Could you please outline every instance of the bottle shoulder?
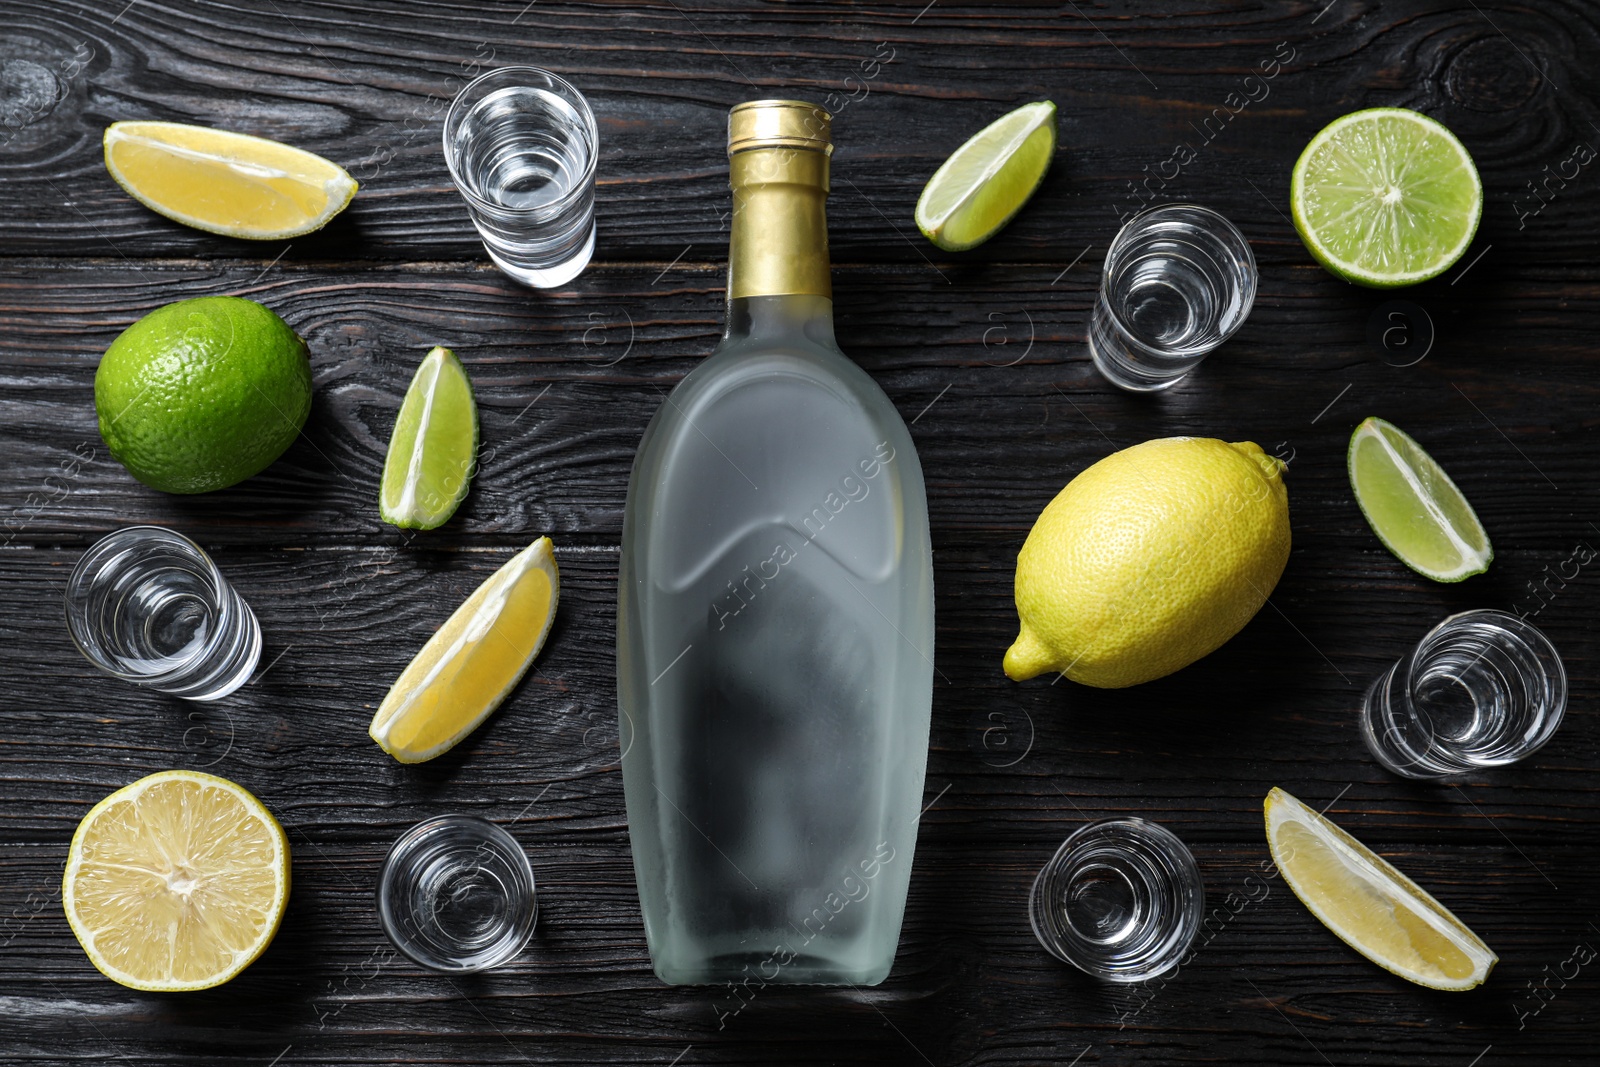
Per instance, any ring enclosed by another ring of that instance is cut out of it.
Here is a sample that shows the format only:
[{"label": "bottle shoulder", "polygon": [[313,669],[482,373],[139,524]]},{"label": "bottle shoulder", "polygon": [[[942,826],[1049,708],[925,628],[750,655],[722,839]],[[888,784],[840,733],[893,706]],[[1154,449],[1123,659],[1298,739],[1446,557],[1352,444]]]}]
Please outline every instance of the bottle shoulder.
[{"label": "bottle shoulder", "polygon": [[926,543],[926,494],[916,454],[900,413],[873,379],[837,350],[770,344],[728,347],[708,359],[666,399],[641,444],[631,481],[624,542],[654,545],[645,564],[656,580],[673,588],[691,583],[753,532],[795,550],[812,540],[861,580],[880,581],[893,571],[907,543]]}]

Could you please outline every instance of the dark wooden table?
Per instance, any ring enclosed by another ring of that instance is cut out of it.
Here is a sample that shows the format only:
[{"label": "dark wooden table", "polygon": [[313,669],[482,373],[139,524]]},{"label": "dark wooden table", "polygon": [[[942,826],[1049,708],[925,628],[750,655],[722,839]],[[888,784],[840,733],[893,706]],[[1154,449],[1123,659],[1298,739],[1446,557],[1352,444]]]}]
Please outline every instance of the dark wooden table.
[{"label": "dark wooden table", "polygon": [[[1576,564],[1600,544],[1595,438],[1600,387],[1600,170],[1572,162],[1600,145],[1595,75],[1600,9],[1595,3],[1422,2],[1059,4],[478,0],[0,0],[0,694],[0,1061],[18,1064],[1071,1064],[1575,1064],[1596,1062],[1600,932],[1596,568]],[[727,107],[770,95],[817,99],[837,113],[831,227],[839,338],[911,422],[929,485],[938,585],[937,679],[927,801],[895,972],[876,990],[768,989],[719,1029],[719,990],[662,987],[648,967],[624,820],[613,677],[614,592],[624,490],[637,440],[663,394],[712,349],[720,330],[728,200],[723,142]],[[1037,512],[1074,473],[1114,449],[1176,433],[1256,441],[1287,459],[1295,551],[1271,603],[1228,647],[1174,677],[1120,693],[1004,679],[1014,557]],[[294,849],[294,895],[277,941],[236,981],[204,993],[150,996],[112,984],[89,965],[63,919],[57,886],[71,832],[93,802],[143,773],[204,767],[253,789],[283,821]],[[270,471],[233,489],[192,499],[146,490],[110,458],[96,430],[91,379],[105,345],[140,314],[180,297],[228,293],[270,305],[310,342],[317,394],[305,434]],[[1369,321],[1388,295],[1346,286],[1314,265],[1286,220],[1289,168],[1310,135],[1338,114],[1373,105],[1413,106],[1451,125],[1479,162],[1487,197],[1476,245],[1449,275],[1400,295],[1425,309],[1438,337],[1420,363],[1368,343]],[[600,118],[599,246],[595,264],[568,288],[523,290],[490,267],[446,174],[439,145],[443,108],[473,72],[509,62],[547,66],[576,82]],[[1404,783],[1376,767],[1359,742],[1354,715],[1365,682],[1445,614],[1474,606],[1528,612],[1564,652],[1573,694],[1564,729],[1528,763],[1452,786]],[[203,542],[260,615],[268,644],[257,679],[218,706],[182,704],[95,674],[71,648],[58,607],[67,569],[96,536],[135,521],[171,524]],[[1249,235],[1262,269],[1256,311],[1234,340],[1170,394],[1135,398],[1105,385],[1084,352],[1085,323],[1118,216],[1152,196],[1215,205]],[[1046,957],[1029,931],[1024,903],[1035,870],[1085,820],[1129,814],[1161,820],[1194,847],[1215,913],[1192,962],[1168,981],[1114,990]],[[351,209],[319,235],[260,246],[189,231],[140,208],[105,175],[98,144],[105,124],[135,117],[197,122],[277,137],[341,161],[363,185]],[[469,742],[427,766],[400,767],[367,739],[370,711],[433,628],[509,553],[543,532],[555,537],[564,583],[561,614],[535,674]],[[1322,928],[1265,867],[1261,799],[1276,784],[1321,808],[1436,894],[1501,954],[1489,984],[1465,995],[1430,992],[1381,972]],[[412,821],[444,811],[474,812],[506,825],[531,852],[544,906],[536,942],[509,968],[468,981],[437,977],[394,957],[375,921],[372,885],[386,845]],[[1380,546],[1354,505],[1343,464],[1350,429],[1372,413],[1404,426],[1451,470],[1490,530],[1498,555],[1489,574],[1449,587],[1418,579]],[[375,489],[393,416],[415,363],[432,343],[454,346],[477,384],[485,459],[471,496],[445,529],[408,535],[378,522]],[[916,234],[911,209],[926,177],[968,134],[1017,104],[1044,97],[1060,105],[1062,152],[1035,200],[1003,235],[968,255],[940,254]]]}]

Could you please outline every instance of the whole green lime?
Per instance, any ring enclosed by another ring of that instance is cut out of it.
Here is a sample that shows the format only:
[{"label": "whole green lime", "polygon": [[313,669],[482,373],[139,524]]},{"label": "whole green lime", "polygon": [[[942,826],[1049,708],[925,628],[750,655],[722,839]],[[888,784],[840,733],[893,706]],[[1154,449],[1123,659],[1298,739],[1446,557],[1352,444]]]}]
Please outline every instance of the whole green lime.
[{"label": "whole green lime", "polygon": [[310,409],[312,382],[306,345],[278,315],[260,304],[237,297],[217,296],[180,301],[155,310],[130,326],[108,347],[96,373],[95,396],[100,432],[112,454],[140,481],[162,491],[190,494],[222,489],[259,473],[281,455],[299,434]]}]

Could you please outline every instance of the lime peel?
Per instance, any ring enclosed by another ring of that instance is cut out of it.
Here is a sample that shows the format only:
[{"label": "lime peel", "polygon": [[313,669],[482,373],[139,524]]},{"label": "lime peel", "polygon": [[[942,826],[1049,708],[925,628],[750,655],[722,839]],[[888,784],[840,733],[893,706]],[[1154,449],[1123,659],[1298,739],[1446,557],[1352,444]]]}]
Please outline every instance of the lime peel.
[{"label": "lime peel", "polygon": [[210,296],[174,302],[152,311],[123,331],[106,350],[95,373],[94,396],[100,432],[113,456],[144,484],[169,493],[192,494],[227,488],[266,469],[296,440],[309,414],[314,388],[306,344],[280,317],[264,306],[236,296]]}]

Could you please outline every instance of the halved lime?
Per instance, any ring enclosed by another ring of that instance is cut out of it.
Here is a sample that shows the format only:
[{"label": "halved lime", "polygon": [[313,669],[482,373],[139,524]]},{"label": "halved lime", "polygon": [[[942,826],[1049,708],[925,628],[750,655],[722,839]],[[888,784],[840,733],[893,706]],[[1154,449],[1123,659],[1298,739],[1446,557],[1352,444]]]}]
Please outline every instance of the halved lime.
[{"label": "halved lime", "polygon": [[1306,247],[1327,270],[1346,281],[1377,288],[1409,285],[1438,276],[1458,260],[1471,243],[1481,215],[1483,198],[1481,181],[1469,152],[1443,124],[1417,112],[1400,108],[1375,108],[1347,114],[1328,125],[1311,140],[1296,162],[1291,178],[1291,206],[1295,226]]},{"label": "halved lime", "polygon": [[920,231],[941,250],[960,251],[978,246],[1003,228],[1033,194],[1049,167],[1057,144],[1055,104],[1047,100],[1018,107],[973,136],[942,164],[923,189],[914,214]]},{"label": "halved lime", "polygon": [[1434,459],[1411,437],[1383,419],[1371,417],[1363,421],[1351,435],[1348,453],[1348,473],[1357,502],[1376,535],[1393,554],[1418,573],[1440,582],[1456,582],[1485,571],[1494,556],[1488,535],[1463,494]]},{"label": "halved lime", "polygon": [[405,528],[433,529],[447,522],[465,496],[474,472],[478,442],[478,418],[471,385],[458,358],[448,349],[436,346],[424,358],[409,386],[391,435],[380,491],[380,515],[384,522]]}]

